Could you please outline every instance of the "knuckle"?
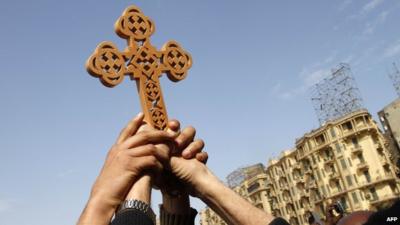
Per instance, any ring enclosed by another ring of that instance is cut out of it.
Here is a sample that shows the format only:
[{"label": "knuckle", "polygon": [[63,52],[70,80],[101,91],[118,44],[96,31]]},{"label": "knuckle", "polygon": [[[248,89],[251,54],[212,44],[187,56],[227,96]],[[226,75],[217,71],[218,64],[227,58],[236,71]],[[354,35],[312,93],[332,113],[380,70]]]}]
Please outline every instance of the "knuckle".
[{"label": "knuckle", "polygon": [[157,150],[156,146],[153,144],[148,144],[146,148],[147,148],[148,151],[152,154],[154,154]]},{"label": "knuckle", "polygon": [[150,165],[156,165],[158,161],[156,157],[155,156],[151,156],[150,155],[149,160]]}]

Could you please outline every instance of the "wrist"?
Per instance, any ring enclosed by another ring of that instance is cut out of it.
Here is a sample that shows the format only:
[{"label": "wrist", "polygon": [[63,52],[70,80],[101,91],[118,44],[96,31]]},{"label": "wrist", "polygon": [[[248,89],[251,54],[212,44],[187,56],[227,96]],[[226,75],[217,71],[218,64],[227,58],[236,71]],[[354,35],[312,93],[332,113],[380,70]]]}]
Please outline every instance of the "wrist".
[{"label": "wrist", "polygon": [[119,204],[112,201],[108,201],[105,199],[95,196],[91,196],[82,214],[79,219],[78,225],[95,224],[103,225],[101,224],[107,225],[109,224]]},{"label": "wrist", "polygon": [[207,169],[207,173],[203,175],[198,177],[195,181],[193,185],[194,188],[197,195],[201,200],[206,201],[208,200],[206,199],[211,199],[216,190],[224,186],[218,178],[208,170]]},{"label": "wrist", "polygon": [[136,199],[146,203],[146,204],[150,204],[151,200],[151,186],[152,180],[151,182],[151,177],[149,174],[145,174],[135,182],[128,193],[126,197],[126,199]]}]

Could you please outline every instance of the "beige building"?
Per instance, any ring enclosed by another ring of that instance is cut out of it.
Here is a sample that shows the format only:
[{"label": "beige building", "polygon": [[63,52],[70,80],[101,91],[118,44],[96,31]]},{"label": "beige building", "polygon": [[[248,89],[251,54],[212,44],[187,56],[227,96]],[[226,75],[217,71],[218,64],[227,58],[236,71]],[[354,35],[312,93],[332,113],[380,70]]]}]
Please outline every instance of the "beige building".
[{"label": "beige building", "polygon": [[[281,154],[278,159],[269,160],[265,172],[253,177],[248,177],[233,189],[258,207],[277,216],[283,217],[293,225],[300,224],[308,224],[308,218],[311,212],[317,213],[324,220],[326,206],[332,202],[339,201],[347,212],[368,209],[379,209],[387,206],[400,196],[400,181],[395,175],[395,168],[390,159],[390,154],[386,146],[384,137],[369,113],[363,109],[328,123],[296,140],[296,147]],[[216,214],[209,209],[205,209],[201,214],[202,225],[212,225],[225,224]]]},{"label": "beige building", "polygon": [[337,120],[328,123],[318,129],[306,134],[296,141],[296,148],[291,151],[284,152],[278,160],[270,160],[267,169],[268,182],[267,189],[271,194],[270,200],[272,205],[273,215],[282,216],[293,224],[306,224],[311,212],[317,212],[323,219],[325,215],[325,208],[329,203],[339,201],[348,212],[366,209],[377,209],[387,206],[400,196],[400,184],[395,175],[395,168],[389,159],[390,155],[384,144],[384,137],[369,113],[365,109],[347,115]]},{"label": "beige building", "polygon": [[[378,113],[380,122],[381,122],[384,132],[384,134],[388,141],[388,146],[391,153],[391,159],[399,168],[400,164],[400,97],[387,106],[382,110]],[[400,171],[398,167],[397,174],[400,174]]]}]

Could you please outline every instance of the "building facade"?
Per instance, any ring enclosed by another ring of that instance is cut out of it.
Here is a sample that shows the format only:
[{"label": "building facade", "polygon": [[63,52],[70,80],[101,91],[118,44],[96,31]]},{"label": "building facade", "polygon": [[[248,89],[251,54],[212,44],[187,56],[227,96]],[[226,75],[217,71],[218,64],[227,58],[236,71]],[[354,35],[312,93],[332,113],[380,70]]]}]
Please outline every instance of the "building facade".
[{"label": "building facade", "polygon": [[399,168],[400,164],[400,98],[398,98],[378,113],[379,119],[382,125],[384,132],[384,134],[387,139],[388,143],[387,142],[388,147],[391,152],[391,159],[393,163],[397,165],[397,173],[399,177],[400,172]]},{"label": "building facade", "polygon": [[395,166],[391,163],[388,150],[384,144],[385,140],[377,125],[366,110],[361,110],[347,115],[334,121],[329,122],[318,129],[306,134],[296,141],[296,148],[291,151],[284,152],[279,159],[270,161],[267,167],[267,178],[270,182],[266,185],[271,195],[270,199],[274,216],[281,216],[294,224],[306,224],[312,212],[319,214],[324,220],[326,207],[333,202],[340,202],[347,212],[370,209],[375,210],[388,206],[400,196],[400,184],[395,174]]},{"label": "building facade", "polygon": [[[283,217],[293,225],[308,224],[308,219],[312,213],[317,214],[324,220],[326,207],[333,202],[340,202],[347,212],[351,212],[359,210],[375,210],[386,207],[400,197],[400,182],[395,173],[395,166],[390,159],[390,153],[385,143],[385,138],[368,111],[360,110],[328,123],[296,140],[295,148],[284,152],[276,159],[269,160],[265,172],[245,179],[237,186],[232,189],[258,207],[277,216]],[[201,212],[201,225],[218,224],[227,224],[208,208]]]}]

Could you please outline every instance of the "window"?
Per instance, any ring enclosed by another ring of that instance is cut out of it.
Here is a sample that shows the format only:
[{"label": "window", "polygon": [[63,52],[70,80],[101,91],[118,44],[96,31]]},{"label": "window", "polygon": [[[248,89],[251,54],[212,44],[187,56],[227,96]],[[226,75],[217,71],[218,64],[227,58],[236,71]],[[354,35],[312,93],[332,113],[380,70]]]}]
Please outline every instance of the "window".
[{"label": "window", "polygon": [[344,158],[341,158],[340,160],[342,168],[342,169],[346,169],[347,167],[346,163]]},{"label": "window", "polygon": [[327,196],[326,190],[324,185],[321,186],[322,190],[324,196]]},{"label": "window", "polygon": [[339,192],[343,190],[342,189],[341,185],[339,181],[336,181],[335,183],[337,188]]},{"label": "window", "polygon": [[362,154],[358,154],[357,156],[360,162],[360,163],[364,163],[365,162],[364,158]]},{"label": "window", "polygon": [[317,170],[317,179],[320,180],[321,180],[321,177],[320,172],[321,171]]},{"label": "window", "polygon": [[342,197],[341,199],[340,197],[340,202],[345,210],[346,209],[348,208],[346,199],[344,198],[346,197]]},{"label": "window", "polygon": [[327,191],[330,195],[330,190],[329,185],[326,185],[327,189]]},{"label": "window", "polygon": [[359,145],[358,141],[356,137],[354,137],[352,138],[352,142],[354,146],[355,147],[357,147],[355,148],[359,147]]},{"label": "window", "polygon": [[330,131],[332,137],[335,138],[336,137],[336,133],[334,128],[331,128]]},{"label": "window", "polygon": [[349,121],[345,123],[344,122],[343,127],[347,130],[352,130],[353,128],[353,127],[350,121]]},{"label": "window", "polygon": [[372,200],[378,200],[379,198],[376,192],[376,190],[374,187],[370,189],[371,194],[372,196]]},{"label": "window", "polygon": [[340,153],[341,151],[341,147],[339,143],[336,143],[335,146],[337,152]]},{"label": "window", "polygon": [[261,185],[257,182],[253,184],[247,189],[248,194],[249,193],[250,193],[259,188],[260,186]]},{"label": "window", "polygon": [[323,145],[325,142],[325,138],[323,134],[320,135],[315,138],[315,140],[318,145]]},{"label": "window", "polygon": [[357,185],[358,182],[357,177],[354,173],[354,180]]},{"label": "window", "polygon": [[346,178],[348,185],[348,186],[352,186],[353,184],[351,175],[347,175]]},{"label": "window", "polygon": [[352,167],[352,164],[350,158],[348,158],[349,166]]},{"label": "window", "polygon": [[367,169],[366,171],[363,172],[365,177],[367,181],[367,182],[371,182],[371,178],[369,173]]},{"label": "window", "polygon": [[352,194],[353,202],[356,204],[360,203],[359,202],[359,200],[357,196],[357,192],[353,192]]}]

